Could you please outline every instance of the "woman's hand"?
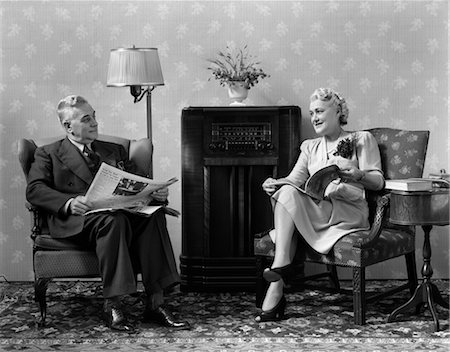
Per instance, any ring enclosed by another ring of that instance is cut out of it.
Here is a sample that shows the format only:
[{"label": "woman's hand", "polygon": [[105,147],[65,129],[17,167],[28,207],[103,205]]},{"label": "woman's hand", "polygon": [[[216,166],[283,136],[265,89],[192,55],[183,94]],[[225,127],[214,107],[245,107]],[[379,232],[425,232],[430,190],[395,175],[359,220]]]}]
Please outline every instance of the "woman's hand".
[{"label": "woman's hand", "polygon": [[272,178],[267,178],[262,185],[263,190],[270,196],[274,193],[275,193],[278,188],[278,186],[273,183],[276,181],[276,180]]},{"label": "woman's hand", "polygon": [[365,172],[354,166],[349,166],[345,168],[342,168],[339,172],[340,175],[343,181],[346,182],[350,181],[351,182],[360,182],[364,177],[365,176]]},{"label": "woman's hand", "polygon": [[330,182],[326,189],[324,194],[325,198],[331,198],[343,200],[349,202],[355,202],[364,197],[364,191],[358,187],[350,183],[341,182],[337,179]]}]

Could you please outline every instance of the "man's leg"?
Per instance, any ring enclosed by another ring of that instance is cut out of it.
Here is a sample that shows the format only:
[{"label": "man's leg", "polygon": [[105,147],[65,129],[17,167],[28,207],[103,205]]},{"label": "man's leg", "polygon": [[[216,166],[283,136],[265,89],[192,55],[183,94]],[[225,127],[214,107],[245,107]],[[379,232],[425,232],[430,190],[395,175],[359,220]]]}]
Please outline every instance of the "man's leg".
[{"label": "man's leg", "polygon": [[120,212],[113,213],[104,213],[87,216],[83,232],[88,236],[89,245],[95,249],[98,258],[100,271],[102,276],[104,298],[110,298],[130,294],[136,292],[136,285],[134,272],[129,253],[129,249],[132,242],[132,231],[130,222],[126,215]]},{"label": "man's leg", "polygon": [[77,243],[85,245],[95,250],[98,259],[100,272],[102,278],[103,290],[103,294],[105,299],[103,311],[104,318],[108,326],[113,329],[125,331],[131,331],[133,330],[127,323],[124,315],[121,309],[120,297],[124,295],[136,292],[136,287],[135,276],[129,253],[129,249],[132,242],[132,230],[129,220],[126,215],[120,212],[112,213],[99,213],[86,216],[85,225],[82,233],[73,237]]},{"label": "man's leg", "polygon": [[160,209],[150,217],[146,218],[137,216],[132,216],[134,236],[132,249],[139,259],[139,266],[141,270],[143,283],[148,297],[146,310],[144,313],[144,319],[150,321],[154,321],[166,326],[178,328],[188,328],[188,322],[176,321],[168,310],[163,305],[163,291],[179,283],[180,279],[177,269],[164,212]]},{"label": "man's leg", "polygon": [[178,283],[180,279],[177,269],[169,234],[167,228],[165,215],[161,209],[150,217],[134,216],[130,219],[133,224],[133,230],[134,234],[132,248],[133,253],[137,254],[141,271],[143,283],[147,293],[150,294],[160,292]]}]

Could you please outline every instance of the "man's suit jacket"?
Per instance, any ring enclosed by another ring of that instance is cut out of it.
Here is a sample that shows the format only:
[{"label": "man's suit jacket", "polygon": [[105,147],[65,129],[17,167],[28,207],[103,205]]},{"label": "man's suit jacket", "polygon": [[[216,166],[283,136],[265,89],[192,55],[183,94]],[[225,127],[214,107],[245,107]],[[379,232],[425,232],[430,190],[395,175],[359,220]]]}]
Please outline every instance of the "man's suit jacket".
[{"label": "man's suit jacket", "polygon": [[[37,148],[35,152],[34,161],[29,172],[26,198],[31,204],[45,210],[48,215],[47,220],[51,237],[60,238],[68,237],[80,233],[84,224],[85,216],[65,215],[63,211],[65,203],[71,198],[85,194],[94,177],[88,167],[85,158],[77,147],[66,138],[65,139]],[[126,151],[122,145],[101,141],[94,141],[91,146],[94,151],[100,156],[101,161],[113,166],[124,165],[130,165]],[[127,171],[134,172],[131,167]]]}]

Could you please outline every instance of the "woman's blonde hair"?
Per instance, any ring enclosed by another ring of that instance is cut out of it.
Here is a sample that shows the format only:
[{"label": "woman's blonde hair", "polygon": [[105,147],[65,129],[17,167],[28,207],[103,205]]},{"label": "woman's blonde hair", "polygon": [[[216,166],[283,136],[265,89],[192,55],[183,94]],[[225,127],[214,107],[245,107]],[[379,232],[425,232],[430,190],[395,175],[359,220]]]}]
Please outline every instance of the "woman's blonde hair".
[{"label": "woman's blonde hair", "polygon": [[326,102],[330,101],[338,107],[340,111],[340,124],[343,125],[347,124],[349,112],[347,104],[345,100],[339,93],[335,91],[331,88],[317,88],[313,93],[310,98],[310,102],[317,100],[325,101]]}]

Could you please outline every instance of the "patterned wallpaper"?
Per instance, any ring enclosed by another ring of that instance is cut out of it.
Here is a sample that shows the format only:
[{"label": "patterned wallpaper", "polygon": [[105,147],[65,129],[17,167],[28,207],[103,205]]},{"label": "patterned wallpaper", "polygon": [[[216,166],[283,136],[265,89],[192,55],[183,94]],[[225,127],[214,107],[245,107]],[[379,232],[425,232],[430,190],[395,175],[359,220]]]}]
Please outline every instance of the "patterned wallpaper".
[{"label": "patterned wallpaper", "polygon": [[[127,88],[107,88],[105,84],[110,49],[125,46],[158,47],[166,86],[158,87],[153,92],[153,113],[155,178],[181,177],[180,117],[183,106],[229,105],[226,89],[210,78],[207,60],[228,45],[239,47],[247,44],[251,53],[259,58],[263,67],[271,76],[250,90],[247,105],[298,105],[303,109],[302,138],[314,136],[307,116],[309,94],[318,86],[334,86],[348,99],[350,110],[348,129],[362,129],[380,126],[431,130],[431,138],[424,174],[449,168],[448,105],[448,1],[50,1],[0,1],[1,45],[0,98],[1,172],[0,205],[0,274],[10,280],[30,280],[32,276],[31,245],[29,237],[30,220],[24,205],[25,181],[17,160],[17,139],[23,137],[41,137],[63,133],[56,120],[55,107],[60,98],[72,93],[84,95],[96,109],[101,132],[131,138],[145,138],[145,102],[134,104]],[[449,248],[448,227],[433,228],[432,239],[434,276],[448,278]],[[403,259],[376,265],[366,274],[370,278],[405,278]],[[169,226],[177,258],[181,247],[181,219],[169,218]],[[181,207],[181,182],[171,187],[171,202],[176,209]],[[419,269],[422,262],[421,256],[422,230],[418,228],[417,259]]]}]

